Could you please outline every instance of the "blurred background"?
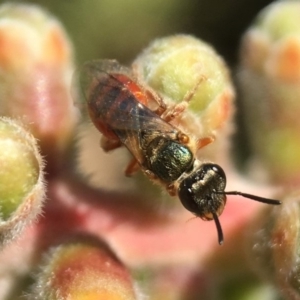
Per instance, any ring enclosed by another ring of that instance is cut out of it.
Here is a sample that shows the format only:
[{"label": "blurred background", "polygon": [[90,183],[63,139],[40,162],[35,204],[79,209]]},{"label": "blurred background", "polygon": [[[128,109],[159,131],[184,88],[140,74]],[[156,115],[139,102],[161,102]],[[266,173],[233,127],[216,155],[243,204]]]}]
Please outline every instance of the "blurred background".
[{"label": "blurred background", "polygon": [[133,60],[138,53],[155,38],[177,33],[187,33],[197,36],[214,45],[217,50],[231,65],[236,63],[239,41],[242,33],[261,9],[272,1],[264,0],[170,0],[154,0],[148,1],[132,0],[40,0],[38,1],[26,1],[26,3],[33,3],[41,5],[58,18],[65,26],[75,45],[77,62],[81,63],[86,60],[98,58],[115,58],[124,63],[128,63]]}]

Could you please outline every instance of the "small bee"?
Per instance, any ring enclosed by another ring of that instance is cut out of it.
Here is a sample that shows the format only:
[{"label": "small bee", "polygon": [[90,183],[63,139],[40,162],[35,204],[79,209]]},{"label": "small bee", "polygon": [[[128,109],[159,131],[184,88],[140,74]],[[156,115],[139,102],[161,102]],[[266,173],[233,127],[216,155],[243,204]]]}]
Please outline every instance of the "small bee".
[{"label": "small bee", "polygon": [[[177,195],[185,208],[203,220],[214,220],[217,229],[219,245],[223,243],[223,232],[218,217],[223,211],[226,201],[226,195],[237,195],[268,204],[279,205],[280,201],[261,197],[236,191],[225,191],[226,181],[225,173],[219,165],[208,162],[203,163],[195,158],[196,151],[211,142],[213,138],[203,138],[196,141],[171,124],[170,120],[177,117],[182,111],[181,103],[168,110],[161,97],[150,89],[136,83],[129,69],[122,66],[115,60],[102,60],[85,63],[80,72],[80,79],[90,118],[98,130],[103,134],[102,141],[103,150],[109,151],[124,145],[133,154],[133,159],[129,164],[125,172],[126,175],[131,175],[140,168],[151,179],[163,185],[172,196]],[[158,108],[151,110],[149,105],[149,100],[158,102]]]}]

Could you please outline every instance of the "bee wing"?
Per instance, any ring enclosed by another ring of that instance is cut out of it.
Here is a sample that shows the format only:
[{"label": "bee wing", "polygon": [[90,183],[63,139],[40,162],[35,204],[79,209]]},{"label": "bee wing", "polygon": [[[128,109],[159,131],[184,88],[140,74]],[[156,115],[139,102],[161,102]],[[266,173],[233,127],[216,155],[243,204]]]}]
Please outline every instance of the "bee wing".
[{"label": "bee wing", "polygon": [[120,140],[128,149],[142,166],[144,159],[144,155],[141,146],[141,133],[143,132],[150,136],[156,137],[154,136],[161,135],[168,136],[173,139],[176,138],[178,131],[177,129],[168,123],[163,120],[157,115],[145,106],[141,105],[141,107],[134,113],[132,111],[129,118],[122,116],[115,121],[112,125],[116,134]]},{"label": "bee wing", "polygon": [[101,80],[105,73],[107,77],[111,73],[116,73],[123,74],[132,79],[132,75],[130,69],[121,65],[118,61],[114,60],[93,60],[85,63],[78,69],[76,73],[77,73],[76,77],[79,78],[80,85],[84,95],[83,95],[87,100],[87,96],[85,93],[95,84]]},{"label": "bee wing", "polygon": [[[80,109],[84,116],[88,116],[86,103],[90,103],[89,102],[91,98],[91,93],[98,84],[100,82],[103,80],[103,77],[111,77],[111,73],[123,74],[133,80],[132,77],[131,70],[128,68],[123,66],[116,60],[111,60],[106,59],[102,60],[94,60],[86,62],[75,70],[72,81],[72,91],[71,91],[74,101],[74,105]],[[116,80],[115,78],[112,79]]]},{"label": "bee wing", "polygon": [[[133,97],[132,93],[128,89],[124,88],[122,90],[123,97],[129,101],[124,101],[117,111],[114,111],[116,116],[107,118],[107,115],[101,115],[101,118],[106,121],[112,131],[117,135],[120,140],[128,149],[142,166],[144,155],[140,146],[141,144],[140,138],[141,136],[141,132],[145,132],[149,135],[167,135],[174,138],[178,132],[176,128],[163,120],[146,106]],[[103,81],[103,77],[110,76],[112,86],[109,85],[110,82],[105,82],[106,86],[111,88],[123,85],[119,80],[110,74],[114,73],[123,74],[132,79],[132,75],[130,69],[122,66],[115,60],[97,60],[85,63],[78,72],[83,95],[88,103],[92,100],[91,94],[98,85],[99,83]],[[108,101],[109,95],[106,95]],[[113,93],[112,97],[116,97]]]},{"label": "bee wing", "polygon": [[[163,120],[156,114],[143,104],[135,101],[136,105],[130,108],[130,110],[123,109],[124,113],[119,115],[115,122],[110,121],[111,125],[116,128],[126,128],[133,130],[140,128],[144,129],[155,130],[161,127],[161,131],[168,131],[175,128]],[[97,85],[103,78],[103,76],[109,76],[113,81],[120,82],[115,77],[110,74],[115,73],[127,75],[132,80],[134,80],[130,69],[121,65],[117,60],[94,60],[85,63],[79,71],[80,82],[83,92],[93,90],[93,86]],[[122,93],[127,93],[127,98],[132,97],[131,92],[125,89],[123,89]],[[89,94],[84,95],[86,100],[89,101]],[[109,87],[109,83],[105,84]]]}]

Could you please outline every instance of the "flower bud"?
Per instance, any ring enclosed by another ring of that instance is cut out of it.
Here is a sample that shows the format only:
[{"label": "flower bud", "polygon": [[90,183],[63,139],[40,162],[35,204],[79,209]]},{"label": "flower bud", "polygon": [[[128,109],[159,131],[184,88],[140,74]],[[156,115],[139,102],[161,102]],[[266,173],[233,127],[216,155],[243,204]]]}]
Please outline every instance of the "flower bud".
[{"label": "flower bud", "polygon": [[247,248],[249,252],[249,260],[251,264],[261,276],[272,283],[285,297],[285,299],[300,299],[300,289],[299,285],[300,277],[299,253],[300,219],[300,193],[294,193],[284,198],[281,206],[265,209],[251,229],[251,233],[248,239]]},{"label": "flower bud", "polygon": [[[30,5],[7,3],[0,6],[0,114],[15,118],[21,117],[35,137],[39,139],[42,151],[50,162],[52,158],[56,162],[69,143],[74,126],[75,118],[73,103],[70,93],[70,86],[73,67],[71,45],[65,32],[60,23],[46,12],[36,6]],[[54,167],[53,161],[46,166]]]},{"label": "flower bud", "polygon": [[50,299],[55,300],[71,299],[78,300],[92,300],[96,299],[115,300],[115,299],[130,300],[136,299],[134,293],[132,282],[129,272],[108,248],[104,244],[93,242],[80,241],[62,244],[53,250],[48,256],[41,272],[38,276],[38,280],[29,299],[42,300]]},{"label": "flower bud", "polygon": [[263,10],[244,36],[241,49],[241,62],[239,76],[245,117],[252,144],[256,157],[262,161],[267,172],[273,181],[289,185],[300,183],[300,141],[299,137],[300,123],[299,115],[300,111],[300,81],[300,3],[296,1],[280,1],[272,4]]},{"label": "flower bud", "polygon": [[[214,50],[211,46],[200,40],[188,35],[177,35],[155,40],[133,63],[133,70],[136,74],[139,80],[152,88],[162,96],[168,107],[186,100],[188,101],[188,109],[177,119],[173,123],[179,125],[185,133],[194,135],[200,138],[214,136],[219,132],[219,137],[223,138],[227,136],[228,130],[228,119],[232,115],[234,91],[230,79],[228,70],[223,60]],[[213,146],[219,155],[217,139]],[[209,156],[213,156],[211,147],[210,154],[206,153]]]},{"label": "flower bud", "polygon": [[0,142],[1,148],[0,163],[1,167],[0,172],[0,242],[4,243],[15,237],[22,230],[24,226],[37,217],[41,210],[42,203],[44,198],[45,188],[43,181],[43,162],[37,146],[36,141],[33,136],[24,129],[20,124],[5,117],[0,117]]}]

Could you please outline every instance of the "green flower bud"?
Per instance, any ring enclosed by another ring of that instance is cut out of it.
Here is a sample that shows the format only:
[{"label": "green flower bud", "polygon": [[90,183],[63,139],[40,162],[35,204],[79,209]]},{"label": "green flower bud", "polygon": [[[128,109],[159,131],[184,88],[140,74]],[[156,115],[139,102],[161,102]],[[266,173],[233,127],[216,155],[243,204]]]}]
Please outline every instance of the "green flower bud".
[{"label": "green flower bud", "polygon": [[300,35],[300,3],[296,1],[279,1],[265,8],[244,36],[241,49],[241,62],[239,76],[245,117],[252,144],[256,157],[263,162],[265,168],[273,181],[288,184],[297,184],[300,180],[300,144],[299,140],[300,120],[299,116],[300,112]]},{"label": "green flower bud", "polygon": [[0,118],[0,143],[1,147],[0,164],[0,220],[0,241],[6,242],[17,235],[26,224],[35,219],[40,212],[44,196],[43,169],[43,162],[37,146],[36,141],[33,136],[24,129],[19,123],[4,117]]},{"label": "green flower bud", "polygon": [[[169,107],[184,100],[188,100],[188,109],[177,119],[173,123],[182,128],[182,131],[188,134],[192,134],[198,137],[207,137],[219,135],[215,142],[212,146],[214,150],[220,154],[219,143],[219,138],[226,138],[228,131],[228,121],[232,114],[234,93],[228,70],[223,60],[214,50],[211,46],[204,42],[191,36],[185,35],[177,35],[155,40],[133,63],[133,70],[140,82],[144,83],[158,92]],[[204,153],[213,159],[212,148],[210,147],[209,153]]]},{"label": "green flower bud", "polygon": [[251,229],[247,247],[249,254],[249,261],[261,277],[270,282],[286,297],[283,299],[299,299],[300,295],[300,288],[299,284],[300,278],[299,252],[300,222],[300,193],[294,193],[284,198],[281,206],[265,209],[255,222]]}]

